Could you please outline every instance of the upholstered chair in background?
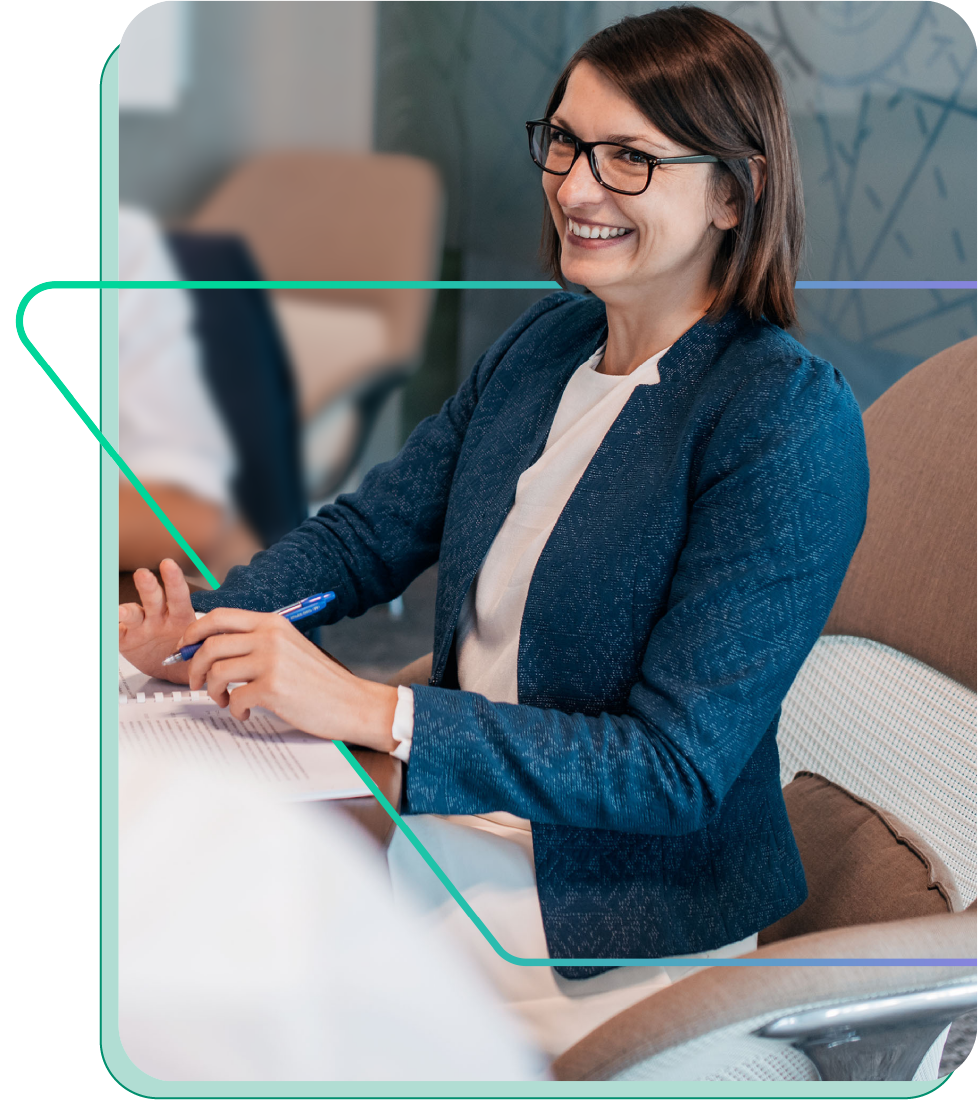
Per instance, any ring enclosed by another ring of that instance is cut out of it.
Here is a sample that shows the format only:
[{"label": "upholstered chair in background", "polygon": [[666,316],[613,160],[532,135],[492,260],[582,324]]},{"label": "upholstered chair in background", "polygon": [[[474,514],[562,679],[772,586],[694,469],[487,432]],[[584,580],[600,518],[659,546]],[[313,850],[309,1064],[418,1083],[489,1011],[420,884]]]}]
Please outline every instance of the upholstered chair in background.
[{"label": "upholstered chair in background", "polygon": [[[273,281],[431,280],[437,278],[441,253],[444,202],[441,183],[432,164],[408,155],[307,150],[269,153],[250,158],[235,168],[212,192],[182,229],[203,234],[238,234],[248,245],[263,279]],[[435,291],[392,287],[384,289],[289,289],[270,292],[271,307],[291,363],[296,387],[306,493],[310,502],[319,503],[344,481],[363,452],[369,430],[390,393],[419,365]]]}]

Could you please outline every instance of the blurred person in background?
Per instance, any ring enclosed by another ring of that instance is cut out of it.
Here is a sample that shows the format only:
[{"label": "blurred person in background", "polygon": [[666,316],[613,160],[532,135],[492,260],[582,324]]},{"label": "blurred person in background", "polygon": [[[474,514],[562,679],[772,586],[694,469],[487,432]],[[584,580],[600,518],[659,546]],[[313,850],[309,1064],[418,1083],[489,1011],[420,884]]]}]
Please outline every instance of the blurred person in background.
[{"label": "blurred person in background", "polygon": [[310,1081],[381,1080],[536,1080],[546,1075],[546,1061],[521,1037],[490,986],[451,942],[436,939],[413,914],[394,904],[383,863],[377,851],[337,809],[276,803],[264,792],[222,776],[220,782],[191,770],[162,767],[122,754],[120,759],[119,938],[119,1036],[127,1055],[140,1070],[162,1080]]},{"label": "blurred person in background", "polygon": [[[119,290],[119,453],[194,550],[221,580],[232,565],[247,563],[261,545],[234,511],[229,487],[236,466],[232,445],[202,375],[199,346],[193,330],[193,307],[188,291],[130,287]],[[174,559],[185,572],[196,572],[187,556],[120,471],[119,498],[119,569],[154,568],[164,556]],[[119,212],[119,279],[174,281],[182,278],[167,250],[161,230],[150,214],[123,205]]]}]

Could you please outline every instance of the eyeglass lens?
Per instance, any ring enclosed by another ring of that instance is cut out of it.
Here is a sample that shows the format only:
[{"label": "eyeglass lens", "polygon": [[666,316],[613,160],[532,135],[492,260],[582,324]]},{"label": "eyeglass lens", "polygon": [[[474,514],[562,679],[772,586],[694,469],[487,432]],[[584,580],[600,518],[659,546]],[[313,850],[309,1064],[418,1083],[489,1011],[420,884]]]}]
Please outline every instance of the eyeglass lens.
[{"label": "eyeglass lens", "polygon": [[[599,144],[593,149],[592,158],[600,182],[618,190],[640,192],[648,185],[651,165],[650,161],[626,147],[612,144]],[[575,143],[569,136],[545,124],[536,124],[531,129],[531,146],[534,159],[540,167],[557,174],[566,174],[571,168],[575,154]]]}]

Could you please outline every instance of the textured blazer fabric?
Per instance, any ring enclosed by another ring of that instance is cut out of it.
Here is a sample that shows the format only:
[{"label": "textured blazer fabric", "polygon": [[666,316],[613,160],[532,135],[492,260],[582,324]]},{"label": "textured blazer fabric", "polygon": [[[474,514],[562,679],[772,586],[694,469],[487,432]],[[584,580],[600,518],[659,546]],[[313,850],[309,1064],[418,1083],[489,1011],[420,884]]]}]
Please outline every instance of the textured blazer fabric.
[{"label": "textured blazer fabric", "polygon": [[[332,588],[338,596],[319,621],[328,623],[399,595],[422,570],[439,561],[432,679],[415,690],[415,733],[404,789],[410,813],[467,814],[505,810],[532,820],[539,897],[551,958],[656,958],[702,951],[738,940],[784,916],[804,900],[807,890],[780,789],[776,733],[781,701],[829,614],[865,522],[868,472],[860,413],[843,377],[780,329],[734,309],[718,323],[699,322],[676,342],[659,363],[660,383],[637,386],[572,494],[540,557],[527,594],[518,658],[519,704],[497,704],[456,689],[454,634],[463,598],[514,500],[518,477],[541,454],[564,387],[573,371],[607,338],[602,302],[560,291],[536,304],[483,356],[457,394],[415,430],[396,459],[370,471],[359,490],[326,507],[244,568],[233,569],[219,591],[192,598],[200,611],[224,604],[269,611],[307,593]],[[566,976],[586,976],[600,967],[565,968]]]}]

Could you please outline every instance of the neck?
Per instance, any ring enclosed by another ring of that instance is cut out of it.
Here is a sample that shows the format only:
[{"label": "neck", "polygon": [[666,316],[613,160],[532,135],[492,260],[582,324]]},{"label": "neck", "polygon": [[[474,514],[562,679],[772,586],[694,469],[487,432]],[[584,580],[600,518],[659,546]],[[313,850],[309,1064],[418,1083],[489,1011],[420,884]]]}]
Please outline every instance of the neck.
[{"label": "neck", "polygon": [[595,288],[594,293],[605,301],[608,327],[608,342],[600,369],[604,374],[627,375],[652,356],[670,346],[707,313],[715,296],[715,291],[706,284],[696,287],[674,285],[670,287],[614,289],[605,294],[604,288]]}]

